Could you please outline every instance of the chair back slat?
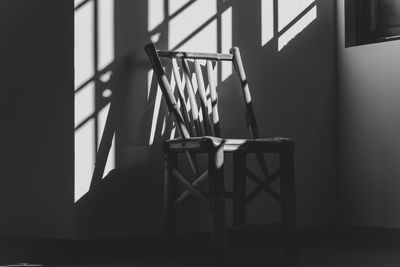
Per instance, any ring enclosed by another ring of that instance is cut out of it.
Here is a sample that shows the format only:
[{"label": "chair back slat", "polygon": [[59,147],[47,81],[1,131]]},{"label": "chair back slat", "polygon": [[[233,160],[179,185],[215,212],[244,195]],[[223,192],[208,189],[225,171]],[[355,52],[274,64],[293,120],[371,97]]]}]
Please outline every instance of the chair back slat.
[{"label": "chair back slat", "polygon": [[[213,62],[224,61],[232,61],[238,84],[242,94],[244,101],[246,120],[248,129],[252,138],[259,138],[259,134],[257,126],[249,87],[240,54],[239,48],[235,47],[230,50],[230,54],[218,54],[164,51],[156,51],[154,44],[148,44],[145,48],[155,73],[171,115],[181,138],[185,139],[191,136],[194,126],[197,136],[201,136],[204,134],[221,137],[219,113],[218,112],[218,95],[216,89],[216,82],[214,73]],[[169,58],[172,62],[173,74],[178,90],[178,105],[161,63],[160,56],[164,58]],[[256,156],[262,171],[266,178],[270,177],[264,155],[260,152],[255,152]],[[206,61],[208,84],[210,92],[207,96],[206,88],[203,75],[199,61],[200,59]],[[198,173],[195,155],[185,151],[194,174]],[[194,66],[197,86],[195,89],[192,83],[192,77],[187,60],[194,60]],[[181,81],[177,59],[180,59],[182,67],[184,80]],[[188,108],[186,103],[185,90],[185,86],[190,105],[191,115],[190,117]],[[199,111],[196,98],[196,93],[199,97],[199,101],[201,108],[201,114]],[[210,124],[209,113],[211,113],[212,128]],[[200,115],[203,117],[203,124],[201,124]],[[211,112],[208,109],[211,101]]]},{"label": "chair back slat", "polygon": [[145,49],[149,57],[150,62],[156,75],[157,80],[161,90],[163,94],[169,111],[175,124],[176,124],[177,130],[181,138],[186,139],[191,137],[187,129],[183,118],[181,114],[169,83],[159,57],[155,48],[154,44],[146,45]]},{"label": "chair back slat", "polygon": [[176,58],[172,58],[171,63],[172,61],[172,67],[173,73],[178,89],[178,98],[180,103],[180,107],[186,127],[190,135],[193,135],[192,126],[189,118],[187,109],[186,104],[184,90],[184,83],[181,79],[181,77],[179,71],[179,67]]},{"label": "chair back slat", "polygon": [[195,58],[194,62],[195,68],[195,72],[198,86],[198,90],[200,98],[200,101],[204,125],[205,134],[210,136],[212,134],[211,130],[211,126],[208,113],[208,109],[206,91],[202,72],[199,60]]},{"label": "chair back slat", "polygon": [[[235,47],[230,50],[230,54],[202,53],[171,51],[157,51],[154,44],[148,44],[145,48],[168,106],[169,111],[173,118],[179,134],[181,138],[185,139],[194,136],[213,135],[211,136],[221,137],[220,122],[218,107],[218,95],[216,87],[217,83],[214,69],[218,61],[228,61],[232,62],[235,72],[238,84],[243,96],[244,102],[247,127],[252,138],[259,138],[259,134],[254,112],[250,91],[245,72],[242,63],[239,48]],[[171,62],[173,75],[178,90],[174,93],[167,79],[160,57],[170,61]],[[200,60],[205,60],[205,66],[206,70],[204,70]],[[192,73],[197,77],[192,83]],[[207,77],[203,76],[203,71],[207,71]],[[192,68],[193,72],[189,69]]]},{"label": "chair back slat", "polygon": [[189,103],[190,103],[192,116],[197,136],[202,136],[203,134],[199,117],[199,110],[197,104],[193,87],[191,78],[191,74],[190,69],[188,63],[186,59],[182,58],[182,63],[184,75],[186,83],[187,93],[188,91]]},{"label": "chair back slat", "polygon": [[236,74],[237,79],[239,86],[242,90],[243,95],[245,103],[246,115],[247,125],[250,132],[252,138],[259,138],[259,134],[258,129],[256,122],[253,106],[248,83],[245,73],[240,54],[240,51],[238,47],[233,47],[235,48],[230,49],[230,52],[233,56],[233,63]]},{"label": "chair back slat", "polygon": [[216,93],[215,77],[213,68],[211,60],[207,60],[206,67],[207,65],[207,70],[208,80],[210,91],[211,106],[212,112],[212,119],[214,134],[215,136],[219,137],[221,136],[219,119],[218,106],[217,91]]}]

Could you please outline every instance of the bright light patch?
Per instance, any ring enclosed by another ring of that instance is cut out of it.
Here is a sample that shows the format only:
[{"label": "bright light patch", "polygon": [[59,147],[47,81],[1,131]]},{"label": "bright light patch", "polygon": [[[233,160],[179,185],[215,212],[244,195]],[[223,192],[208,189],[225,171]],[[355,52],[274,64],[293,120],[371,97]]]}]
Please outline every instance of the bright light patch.
[{"label": "bright light patch", "polygon": [[[109,82],[112,72],[111,70],[105,72],[104,68],[114,61],[114,0],[105,0],[97,1],[97,8],[98,19],[95,24],[95,6],[93,1],[76,0],[75,5],[82,5],[75,12],[75,42],[74,61],[75,67],[75,83],[74,116],[75,127],[80,126],[75,132],[75,162],[74,185],[75,186],[74,197],[75,201],[79,200],[89,190],[94,169],[97,146],[96,141],[96,136],[100,140],[109,108],[109,104],[98,113],[96,113],[95,106],[95,91],[101,88],[95,88],[95,82],[97,78],[95,74],[103,73],[98,77],[99,83],[104,83]],[[114,167],[115,154],[114,141],[113,142],[105,168],[105,174]],[[111,98],[112,91],[109,87],[101,91],[101,96],[105,98]],[[98,36],[98,40],[94,40],[95,30],[97,30]],[[95,54],[95,41],[98,48],[98,54]],[[95,59],[97,59],[98,65],[94,66]],[[97,23],[97,29],[94,28]],[[96,130],[96,124],[99,126]]]},{"label": "bright light patch", "polygon": [[206,93],[207,99],[207,103],[206,101],[207,107],[208,115],[211,115],[212,113],[212,106],[210,94],[210,86],[207,86]]},{"label": "bright light patch", "polygon": [[164,116],[163,121],[161,133],[161,135],[164,135],[166,127],[166,119]]},{"label": "bright light patch", "polygon": [[74,196],[75,202],[81,198],[85,194],[89,191],[92,175],[94,170],[95,154],[95,145],[93,139],[94,134],[95,136],[94,125],[94,120],[92,119],[75,132],[75,153],[74,188]]},{"label": "bright light patch", "polygon": [[171,130],[170,139],[174,139],[175,138],[176,128],[175,127]]},{"label": "bright light patch", "polygon": [[94,42],[93,35],[94,23],[93,25],[94,11],[93,13],[94,7],[93,2],[88,2],[83,6],[78,9],[75,13],[75,31],[75,52],[74,56],[75,68],[75,88],[77,88],[86,81],[94,75]]},{"label": "bright light patch", "polygon": [[278,3],[278,30],[280,31],[286,26],[293,20],[304,10],[310,5],[316,1],[314,0],[279,0]]},{"label": "bright light patch", "polygon": [[164,18],[164,0],[148,0],[148,29],[149,33],[151,31],[163,22]]},{"label": "bright light patch", "polygon": [[279,51],[285,46],[297,35],[302,31],[313,21],[317,18],[317,8],[315,5],[310,11],[294,24],[294,25],[278,38],[278,51]]},{"label": "bright light patch", "polygon": [[[232,47],[232,7],[229,7],[228,9],[224,11],[221,17],[221,41],[222,53],[229,53],[229,49]],[[227,78],[232,74],[232,64],[229,62],[222,62],[221,69],[221,80],[223,81]]]},{"label": "bright light patch", "polygon": [[110,89],[105,89],[104,91],[103,89],[102,96],[102,97],[106,98],[110,98],[112,95],[112,90]]},{"label": "bright light patch", "polygon": [[[111,147],[109,153],[106,163],[103,175],[103,177],[108,174],[108,172],[115,168],[115,135],[113,138]],[[106,106],[99,112],[98,116],[99,122],[98,120],[99,125],[98,132],[98,136],[102,136],[103,132],[104,132],[106,120],[110,106],[110,104]]]},{"label": "bright light patch", "polygon": [[198,117],[200,122],[203,122],[202,108],[200,106],[198,113]]},{"label": "bright light patch", "polygon": [[261,35],[261,46],[263,46],[267,43],[273,38],[274,34],[274,9],[273,1],[271,0],[261,0],[261,26],[262,30]]},{"label": "bright light patch", "polygon": [[159,40],[161,36],[161,33],[156,33],[150,37],[151,42],[153,43],[157,43]]},{"label": "bright light patch", "polygon": [[74,117],[75,127],[76,127],[86,119],[92,115],[95,111],[94,94],[95,90],[94,86],[94,82],[91,82],[79,91],[75,93],[74,100]]},{"label": "bright light patch", "polygon": [[107,72],[101,75],[99,79],[103,82],[104,82],[104,83],[109,81],[111,77],[112,73],[112,71],[107,71]]},{"label": "bright light patch", "polygon": [[189,0],[169,0],[169,8],[168,12],[170,16],[182,7],[189,2],[191,1]]},{"label": "bright light patch", "polygon": [[102,0],[98,2],[98,12],[99,18],[98,24],[99,22],[98,42],[99,48],[98,55],[99,69],[102,69],[111,63],[114,59],[114,22],[113,24],[114,16],[114,0]]},{"label": "bright light patch", "polygon": [[[216,0],[203,0],[195,2],[187,8],[181,13],[175,17],[168,23],[169,30],[168,49],[172,49],[176,46],[196,30],[209,19],[217,13],[217,4]],[[202,49],[197,51],[203,51]],[[202,43],[203,45],[206,43]]]},{"label": "bright light patch", "polygon": [[218,67],[220,62],[216,61],[214,65],[213,71],[214,83],[217,88],[219,82],[218,75]]},{"label": "bright light patch", "polygon": [[217,51],[217,24],[216,19],[209,24],[201,31],[194,36],[187,42],[177,49],[183,51],[198,51],[212,53],[216,53]]},{"label": "bright light patch", "polygon": [[196,75],[193,71],[192,76],[192,78],[191,78],[193,90],[195,94],[196,94],[196,93],[198,89],[198,85]]},{"label": "bright light patch", "polygon": [[174,93],[176,86],[177,88],[177,82],[176,84],[175,78],[172,72],[171,74],[170,85],[172,92],[173,93]]}]

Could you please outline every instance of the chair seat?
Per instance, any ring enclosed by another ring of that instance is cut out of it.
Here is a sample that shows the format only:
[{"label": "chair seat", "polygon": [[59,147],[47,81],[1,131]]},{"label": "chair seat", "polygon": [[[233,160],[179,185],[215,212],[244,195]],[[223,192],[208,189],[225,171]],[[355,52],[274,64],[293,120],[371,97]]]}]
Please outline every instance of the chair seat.
[{"label": "chair seat", "polygon": [[279,152],[283,150],[290,149],[294,149],[294,143],[291,139],[283,137],[260,138],[256,139],[226,139],[210,136],[203,136],[201,137],[195,137],[184,139],[173,139],[165,141],[165,147],[166,151],[170,151],[181,152],[186,151],[203,152],[207,152],[211,149],[217,149],[222,147],[225,152],[245,151],[254,152],[260,151],[261,152]]}]

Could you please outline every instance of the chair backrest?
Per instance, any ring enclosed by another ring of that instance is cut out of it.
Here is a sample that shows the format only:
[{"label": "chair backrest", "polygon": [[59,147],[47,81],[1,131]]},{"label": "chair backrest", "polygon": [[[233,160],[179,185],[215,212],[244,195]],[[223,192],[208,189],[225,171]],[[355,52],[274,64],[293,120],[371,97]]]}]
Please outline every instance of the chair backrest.
[{"label": "chair backrest", "polygon": [[[178,132],[181,138],[186,139],[195,136],[202,136],[206,135],[220,137],[220,126],[218,108],[218,96],[216,86],[214,68],[218,61],[230,61],[233,65],[239,86],[244,99],[247,123],[248,129],[252,138],[258,138],[259,136],[256,122],[249,88],[241,59],[239,48],[235,47],[230,50],[230,54],[208,53],[181,52],[175,51],[158,51],[153,44],[147,44],[145,49],[155,74],[169,111],[173,119]],[[161,58],[165,58],[170,61],[171,75],[172,79],[168,80],[165,68],[161,62]],[[195,80],[192,80],[193,73],[190,69],[194,69]],[[203,75],[204,71],[208,75]],[[173,85],[171,80],[175,80]],[[174,90],[175,85],[178,90]]]}]

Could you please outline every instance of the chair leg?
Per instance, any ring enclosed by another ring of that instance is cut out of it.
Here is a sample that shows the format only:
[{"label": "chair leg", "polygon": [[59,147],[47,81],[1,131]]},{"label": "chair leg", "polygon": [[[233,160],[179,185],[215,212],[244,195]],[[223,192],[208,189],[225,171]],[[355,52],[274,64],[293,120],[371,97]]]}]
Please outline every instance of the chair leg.
[{"label": "chair leg", "polygon": [[283,241],[283,256],[284,260],[295,260],[297,255],[297,249],[296,230],[295,232],[296,224],[296,218],[295,195],[294,167],[294,153],[293,149],[288,149],[281,152],[280,155],[280,166],[281,176],[280,180],[281,186],[281,205]]},{"label": "chair leg", "polygon": [[165,153],[164,156],[165,157],[164,162],[165,166],[164,181],[164,228],[165,234],[169,242],[173,242],[176,232],[176,209],[174,205],[177,189],[177,181],[173,175],[173,171],[177,166],[177,155],[173,153]]},{"label": "chair leg", "polygon": [[246,166],[246,154],[242,152],[234,152],[233,155],[233,170],[234,174],[233,189],[234,196],[233,197],[233,222],[234,226],[242,226],[246,224],[246,172],[245,174]]},{"label": "chair leg", "polygon": [[217,254],[221,252],[222,254],[226,247],[226,235],[225,222],[226,218],[225,211],[225,199],[224,176],[224,171],[223,167],[224,159],[223,149],[221,148],[216,150],[208,153],[209,184],[209,190],[210,194],[209,203],[210,220],[211,230],[211,236],[212,248]]}]

